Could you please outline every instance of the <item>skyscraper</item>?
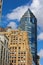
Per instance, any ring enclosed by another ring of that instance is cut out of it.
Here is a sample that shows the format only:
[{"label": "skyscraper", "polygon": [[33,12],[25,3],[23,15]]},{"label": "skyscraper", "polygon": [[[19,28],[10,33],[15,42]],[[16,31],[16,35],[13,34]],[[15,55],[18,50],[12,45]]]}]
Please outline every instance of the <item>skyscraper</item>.
[{"label": "skyscraper", "polygon": [[37,65],[37,61],[36,63],[37,59],[36,57],[37,53],[37,19],[36,18],[30,10],[29,8],[24,14],[21,19],[20,21],[20,25],[18,27],[19,30],[27,31],[28,35],[28,38],[30,43],[31,51],[33,58],[33,65]]}]

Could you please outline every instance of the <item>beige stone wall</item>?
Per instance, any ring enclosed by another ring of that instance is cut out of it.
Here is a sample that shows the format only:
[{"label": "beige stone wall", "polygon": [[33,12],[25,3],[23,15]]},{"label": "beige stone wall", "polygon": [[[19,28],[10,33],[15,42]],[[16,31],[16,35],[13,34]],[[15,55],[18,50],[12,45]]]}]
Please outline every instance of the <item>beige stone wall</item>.
[{"label": "beige stone wall", "polygon": [[23,31],[15,30],[11,30],[13,31],[5,32],[0,33],[0,34],[4,34],[8,37],[9,41],[8,43],[8,47],[10,50],[10,55],[9,62],[13,64],[14,65],[14,64],[17,65],[21,65],[19,64],[24,65],[32,65],[32,57],[29,45],[28,40],[27,32]]},{"label": "beige stone wall", "polygon": [[24,31],[11,31],[11,32],[9,40],[9,47],[11,52],[10,56],[11,54],[10,62],[14,65],[14,64],[18,65],[22,64],[20,65],[32,65],[32,57],[30,49],[28,42],[28,40],[27,33]]}]

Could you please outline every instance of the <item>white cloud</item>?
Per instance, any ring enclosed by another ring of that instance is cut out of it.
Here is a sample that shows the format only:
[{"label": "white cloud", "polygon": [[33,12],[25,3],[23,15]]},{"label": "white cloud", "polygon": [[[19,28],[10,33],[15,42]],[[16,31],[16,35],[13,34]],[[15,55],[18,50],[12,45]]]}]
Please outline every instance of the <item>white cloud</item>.
[{"label": "white cloud", "polygon": [[35,8],[39,7],[39,0],[33,0],[33,4],[32,2],[31,6],[33,9],[35,6]]},{"label": "white cloud", "polygon": [[10,27],[9,26],[13,29],[16,29],[17,28],[17,24],[15,22],[11,22],[6,26]]},{"label": "white cloud", "polygon": [[37,38],[37,39],[42,40],[43,40],[43,32],[39,34]]},{"label": "white cloud", "polygon": [[7,14],[7,18],[10,20],[12,20],[16,19],[20,20],[20,19],[25,12],[26,12],[28,8],[27,4],[26,6],[22,6],[18,7],[17,8],[12,10],[12,12]]},{"label": "white cloud", "polygon": [[42,28],[43,31],[43,0],[33,0],[33,2],[30,7],[30,8],[35,15],[36,16],[38,25]]},{"label": "white cloud", "polygon": [[41,58],[43,58],[43,50],[42,48],[38,54],[40,57]]}]

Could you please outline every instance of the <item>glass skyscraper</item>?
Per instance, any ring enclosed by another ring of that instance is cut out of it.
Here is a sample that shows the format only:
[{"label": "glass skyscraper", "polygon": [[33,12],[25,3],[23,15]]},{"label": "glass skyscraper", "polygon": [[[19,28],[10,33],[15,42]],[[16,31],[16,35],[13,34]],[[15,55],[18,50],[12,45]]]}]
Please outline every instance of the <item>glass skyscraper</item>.
[{"label": "glass skyscraper", "polygon": [[27,31],[28,35],[28,38],[30,43],[31,51],[33,59],[33,65],[37,65],[37,19],[36,18],[30,10],[29,8],[24,14],[21,19],[20,22],[19,26],[18,27],[19,30]]}]

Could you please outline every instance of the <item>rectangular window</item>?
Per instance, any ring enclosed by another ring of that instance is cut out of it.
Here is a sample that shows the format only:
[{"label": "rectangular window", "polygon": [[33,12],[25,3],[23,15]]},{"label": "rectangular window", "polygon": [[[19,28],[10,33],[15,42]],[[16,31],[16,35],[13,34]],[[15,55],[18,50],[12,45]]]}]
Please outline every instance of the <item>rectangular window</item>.
[{"label": "rectangular window", "polygon": [[21,47],[17,48],[20,49],[21,49]]},{"label": "rectangular window", "polygon": [[3,47],[2,45],[1,52],[1,60],[2,58],[3,51]]},{"label": "rectangular window", "polygon": [[13,59],[12,62],[13,64]]},{"label": "rectangular window", "polygon": [[4,45],[6,44],[6,40],[3,41],[5,42]]}]

